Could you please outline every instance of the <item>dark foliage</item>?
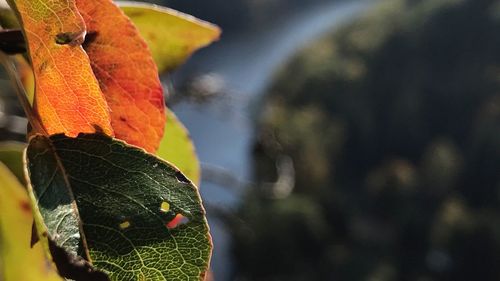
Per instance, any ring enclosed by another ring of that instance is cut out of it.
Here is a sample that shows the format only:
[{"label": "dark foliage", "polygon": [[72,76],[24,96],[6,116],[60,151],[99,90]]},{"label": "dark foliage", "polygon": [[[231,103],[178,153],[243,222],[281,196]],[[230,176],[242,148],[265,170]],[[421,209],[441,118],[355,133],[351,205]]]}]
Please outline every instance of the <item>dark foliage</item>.
[{"label": "dark foliage", "polygon": [[255,149],[255,176],[257,181],[268,182],[274,180],[273,165],[280,155],[290,155],[296,165],[296,184],[293,193],[285,199],[268,198],[262,188],[250,190],[239,214],[246,224],[235,227],[233,249],[236,268],[235,277],[247,280],[500,280],[500,133],[500,2],[491,0],[435,1],[395,1],[386,1],[372,13],[317,42],[297,56],[285,67],[263,102]]}]

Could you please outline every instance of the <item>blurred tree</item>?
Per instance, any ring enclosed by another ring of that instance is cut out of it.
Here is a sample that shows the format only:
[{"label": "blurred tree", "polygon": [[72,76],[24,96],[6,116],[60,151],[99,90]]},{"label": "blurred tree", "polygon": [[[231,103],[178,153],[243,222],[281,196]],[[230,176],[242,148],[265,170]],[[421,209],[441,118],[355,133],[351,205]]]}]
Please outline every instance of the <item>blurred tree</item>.
[{"label": "blurred tree", "polygon": [[293,193],[285,199],[269,198],[265,186],[249,190],[238,213],[244,223],[232,227],[234,238],[233,248],[236,280],[500,280],[500,141],[500,0],[389,0],[383,2],[371,13],[316,42],[292,59],[282,70],[263,101],[254,152],[256,181],[264,183],[275,179],[274,164],[281,155],[290,155],[296,167],[296,184]]}]

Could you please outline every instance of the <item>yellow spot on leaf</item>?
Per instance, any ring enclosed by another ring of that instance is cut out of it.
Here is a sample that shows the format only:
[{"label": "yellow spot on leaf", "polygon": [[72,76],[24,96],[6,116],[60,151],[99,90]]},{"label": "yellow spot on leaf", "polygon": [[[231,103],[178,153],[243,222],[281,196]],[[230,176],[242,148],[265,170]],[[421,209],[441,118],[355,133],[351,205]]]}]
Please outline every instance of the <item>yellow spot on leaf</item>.
[{"label": "yellow spot on leaf", "polygon": [[168,212],[170,209],[170,204],[167,202],[162,202],[160,209],[163,212]]},{"label": "yellow spot on leaf", "polygon": [[125,221],[119,225],[121,229],[126,229],[130,227],[131,223],[129,221]]}]

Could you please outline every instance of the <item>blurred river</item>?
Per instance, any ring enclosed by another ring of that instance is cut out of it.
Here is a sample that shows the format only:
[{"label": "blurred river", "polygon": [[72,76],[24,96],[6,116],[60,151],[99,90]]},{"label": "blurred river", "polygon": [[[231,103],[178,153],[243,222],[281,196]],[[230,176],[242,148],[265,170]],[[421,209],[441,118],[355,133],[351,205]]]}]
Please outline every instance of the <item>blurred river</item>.
[{"label": "blurred river", "polygon": [[[250,181],[251,159],[250,150],[253,138],[253,126],[251,105],[257,100],[270,84],[276,71],[286,62],[288,58],[305,45],[344,22],[358,15],[376,1],[372,0],[356,0],[354,1],[333,1],[316,5],[300,12],[282,17],[278,15],[272,24],[241,33],[236,36],[225,38],[223,33],[221,41],[195,55],[174,77],[174,84],[182,84],[188,76],[212,74],[219,78],[215,81],[223,81],[225,95],[210,103],[200,105],[187,102],[181,102],[174,105],[173,109],[189,130],[196,146],[201,161],[205,167],[217,167],[230,173],[242,182]],[[229,236],[221,223],[208,213],[215,246],[212,265],[216,281],[230,280],[231,264],[229,257]],[[242,189],[218,186],[205,180],[201,185],[201,192],[206,205],[228,208],[235,208]]]}]

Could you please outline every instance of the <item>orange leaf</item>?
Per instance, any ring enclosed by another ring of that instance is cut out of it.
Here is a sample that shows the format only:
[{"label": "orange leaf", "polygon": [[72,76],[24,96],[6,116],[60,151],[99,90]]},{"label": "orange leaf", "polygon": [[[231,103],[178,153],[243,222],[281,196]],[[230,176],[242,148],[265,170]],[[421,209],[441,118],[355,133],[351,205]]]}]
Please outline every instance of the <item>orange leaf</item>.
[{"label": "orange leaf", "polygon": [[112,136],[113,132],[111,126],[108,106],[90,66],[89,60],[81,46],[86,33],[85,24],[76,7],[74,2],[70,0],[12,0],[20,18],[28,45],[29,53],[32,62],[36,84],[35,93],[34,109],[47,133],[52,134],[63,133],[71,137],[77,136],[80,132],[91,133],[98,129]]},{"label": "orange leaf", "polygon": [[87,37],[84,47],[90,58],[92,67],[111,110],[111,122],[117,138],[124,140],[129,143],[144,148],[150,152],[155,152],[162,138],[165,124],[165,108],[162,87],[158,76],[157,69],[150,52],[146,44],[135,27],[119,8],[110,0],[76,0],[77,6],[85,21],[88,31]]}]

